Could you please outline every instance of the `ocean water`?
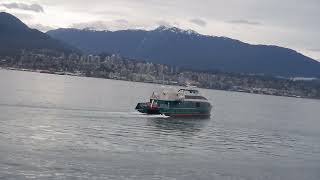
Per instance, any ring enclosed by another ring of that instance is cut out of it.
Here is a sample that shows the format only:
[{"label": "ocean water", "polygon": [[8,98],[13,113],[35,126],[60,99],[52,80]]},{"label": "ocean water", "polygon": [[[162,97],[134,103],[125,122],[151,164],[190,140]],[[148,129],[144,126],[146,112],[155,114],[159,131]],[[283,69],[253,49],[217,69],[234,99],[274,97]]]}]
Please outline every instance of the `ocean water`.
[{"label": "ocean water", "polygon": [[316,100],[269,96],[210,90],[200,90],[213,104],[212,116],[208,119],[179,119],[169,118],[159,115],[143,115],[133,111],[137,102],[147,101],[151,93],[162,87],[158,85],[80,77],[63,76],[26,72],[0,70],[0,179],[137,179],[141,180],[160,179],[181,179],[192,180],[196,179],[241,180],[320,180],[320,101]]}]

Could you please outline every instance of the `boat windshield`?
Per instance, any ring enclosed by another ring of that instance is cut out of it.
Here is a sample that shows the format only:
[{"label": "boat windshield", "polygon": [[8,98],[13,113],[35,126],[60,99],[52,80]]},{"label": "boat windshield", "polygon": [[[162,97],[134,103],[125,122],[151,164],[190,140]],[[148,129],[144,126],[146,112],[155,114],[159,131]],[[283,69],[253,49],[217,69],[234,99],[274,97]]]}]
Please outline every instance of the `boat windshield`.
[{"label": "boat windshield", "polygon": [[177,92],[189,92],[191,94],[197,94],[200,92],[198,90],[186,89],[181,89]]}]

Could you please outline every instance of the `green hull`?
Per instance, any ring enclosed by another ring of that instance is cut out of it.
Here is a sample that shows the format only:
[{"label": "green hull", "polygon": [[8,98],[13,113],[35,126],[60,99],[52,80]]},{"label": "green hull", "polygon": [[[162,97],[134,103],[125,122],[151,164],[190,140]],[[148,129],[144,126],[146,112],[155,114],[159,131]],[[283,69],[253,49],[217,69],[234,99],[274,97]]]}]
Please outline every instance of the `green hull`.
[{"label": "green hull", "polygon": [[159,112],[162,114],[169,116],[183,117],[200,116],[210,116],[211,111],[212,107],[209,102],[201,101],[172,101],[158,100],[154,100],[154,104],[156,102],[159,107]]}]

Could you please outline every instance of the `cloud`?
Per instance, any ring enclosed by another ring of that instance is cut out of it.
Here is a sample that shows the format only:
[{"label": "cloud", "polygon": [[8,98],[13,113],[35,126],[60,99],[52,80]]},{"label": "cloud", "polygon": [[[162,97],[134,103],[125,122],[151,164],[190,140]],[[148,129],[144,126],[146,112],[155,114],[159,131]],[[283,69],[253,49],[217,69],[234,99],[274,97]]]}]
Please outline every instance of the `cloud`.
[{"label": "cloud", "polygon": [[237,20],[228,21],[228,23],[237,24],[254,25],[262,25],[262,23],[254,21],[245,20],[241,19]]},{"label": "cloud", "polygon": [[117,19],[119,20],[115,20],[115,22],[123,24],[128,24],[129,22],[125,19]]},{"label": "cloud", "polygon": [[28,13],[12,12],[14,13],[10,13],[12,14],[21,20],[26,21],[33,19],[33,15],[32,15]]},{"label": "cloud", "polygon": [[201,19],[196,18],[194,19],[189,20],[190,22],[199,26],[205,27],[207,24],[207,22]]},{"label": "cloud", "polygon": [[170,27],[173,25],[171,23],[163,20],[160,20],[155,23],[159,26],[163,26]]},{"label": "cloud", "polygon": [[87,22],[75,23],[71,25],[71,28],[84,29],[100,30],[106,30],[107,28],[106,22],[102,21],[90,21],[92,22]]},{"label": "cloud", "polygon": [[315,52],[320,52],[320,48],[315,48],[311,49],[308,50]]},{"label": "cloud", "polygon": [[87,22],[75,23],[70,26],[71,28],[82,29],[100,30],[118,30],[127,29],[131,27],[135,27],[137,25],[130,24],[128,20],[124,19],[115,19],[117,20],[102,21],[96,20],[98,21],[91,21]]},{"label": "cloud", "polygon": [[14,3],[4,3],[0,4],[1,5],[6,8],[9,9],[18,9],[27,11],[31,11],[39,13],[43,13],[44,11],[43,7],[41,5],[37,4],[32,4],[18,3],[12,2]]},{"label": "cloud", "polygon": [[28,26],[34,29],[36,29],[43,32],[46,32],[50,30],[55,29],[54,27],[42,25],[43,24],[32,24]]}]

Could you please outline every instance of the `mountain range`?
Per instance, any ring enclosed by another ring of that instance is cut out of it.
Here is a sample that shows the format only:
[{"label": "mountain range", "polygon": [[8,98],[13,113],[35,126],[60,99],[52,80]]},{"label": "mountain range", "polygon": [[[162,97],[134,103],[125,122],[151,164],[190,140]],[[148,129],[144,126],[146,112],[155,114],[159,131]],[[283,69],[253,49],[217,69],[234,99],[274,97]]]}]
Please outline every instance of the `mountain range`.
[{"label": "mountain range", "polygon": [[149,61],[164,64],[173,65],[190,69],[208,71],[219,71],[240,73],[263,74],[277,76],[281,76],[320,77],[320,63],[291,49],[276,46],[258,45],[254,45],[242,42],[231,38],[203,35],[191,30],[184,30],[174,27],[169,27],[161,26],[153,30],[130,30],[108,31],[78,30],[80,29],[58,29],[49,31],[45,33],[30,28],[13,15],[2,12],[0,14],[0,55],[9,55],[18,54],[23,49],[29,50],[36,49],[49,49],[62,52],[70,53],[79,50],[85,53],[99,54],[100,53],[115,53],[129,58]]},{"label": "mountain range", "polygon": [[76,50],[69,45],[60,41],[50,37],[50,36],[35,29],[30,28],[17,18],[10,14],[4,12],[0,12],[0,55],[15,55],[21,52],[22,49],[27,50],[31,50],[46,49],[53,50],[61,52],[71,52]]},{"label": "mountain range", "polygon": [[82,50],[87,53],[100,53],[104,52],[113,53],[117,53],[130,58],[142,59],[156,63],[160,63],[178,66],[191,69],[210,71],[218,70],[227,72],[244,73],[262,74],[278,76],[292,76],[315,77],[320,77],[320,63],[291,49],[276,46],[258,45],[253,45],[229,38],[203,35],[191,30],[184,30],[174,27],[169,27],[161,26],[151,31],[141,30],[100,31],[89,30],[69,29],[57,29],[46,32],[52,37],[70,44]]}]

